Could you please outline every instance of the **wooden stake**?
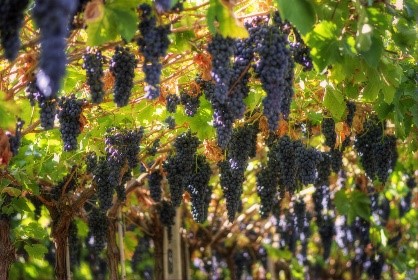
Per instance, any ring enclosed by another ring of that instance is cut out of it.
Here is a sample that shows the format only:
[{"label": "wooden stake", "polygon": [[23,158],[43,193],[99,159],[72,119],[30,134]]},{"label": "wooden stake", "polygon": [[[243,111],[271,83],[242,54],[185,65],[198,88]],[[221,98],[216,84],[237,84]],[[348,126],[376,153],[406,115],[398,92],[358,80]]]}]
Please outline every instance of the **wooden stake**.
[{"label": "wooden stake", "polygon": [[177,280],[182,279],[182,269],[181,246],[180,233],[181,213],[181,209],[180,207],[176,209],[175,223],[171,229],[171,240],[169,240],[168,235],[169,233],[167,228],[165,228],[164,233],[164,279],[171,280]]},{"label": "wooden stake", "polygon": [[119,206],[118,213],[118,227],[119,247],[120,256],[121,272],[121,278],[122,280],[126,280],[126,272],[125,261],[124,250],[123,231],[123,225],[121,208]]}]

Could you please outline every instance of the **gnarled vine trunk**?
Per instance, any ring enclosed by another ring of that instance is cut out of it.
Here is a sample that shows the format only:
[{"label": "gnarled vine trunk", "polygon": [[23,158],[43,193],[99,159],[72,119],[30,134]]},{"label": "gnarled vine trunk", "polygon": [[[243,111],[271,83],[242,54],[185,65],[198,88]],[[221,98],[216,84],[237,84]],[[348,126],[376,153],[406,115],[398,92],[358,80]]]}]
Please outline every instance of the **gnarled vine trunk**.
[{"label": "gnarled vine trunk", "polygon": [[0,215],[0,280],[7,280],[10,267],[15,260],[16,259],[15,254],[15,248],[12,243],[10,236],[10,218],[4,215]]}]

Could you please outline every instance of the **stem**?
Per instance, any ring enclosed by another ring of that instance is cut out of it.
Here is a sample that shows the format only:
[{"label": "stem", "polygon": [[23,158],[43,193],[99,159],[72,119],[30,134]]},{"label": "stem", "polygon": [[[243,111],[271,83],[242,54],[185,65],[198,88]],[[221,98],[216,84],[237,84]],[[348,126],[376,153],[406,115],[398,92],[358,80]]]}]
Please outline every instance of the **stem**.
[{"label": "stem", "polygon": [[10,221],[8,217],[4,215],[0,215],[0,280],[8,280],[8,274],[11,264],[16,261],[15,252],[15,247],[14,247],[10,237]]},{"label": "stem", "polygon": [[67,236],[66,252],[66,263],[67,275],[67,279],[70,280],[71,280],[71,276],[70,259],[70,252],[68,238]]}]

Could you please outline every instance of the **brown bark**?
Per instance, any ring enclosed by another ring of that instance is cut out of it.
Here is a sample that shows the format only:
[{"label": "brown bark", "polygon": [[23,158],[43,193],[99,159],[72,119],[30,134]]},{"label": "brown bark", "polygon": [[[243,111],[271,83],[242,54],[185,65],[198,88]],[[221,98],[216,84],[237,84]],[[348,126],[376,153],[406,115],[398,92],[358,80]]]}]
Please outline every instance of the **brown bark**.
[{"label": "brown bark", "polygon": [[154,246],[154,276],[156,280],[163,280],[164,278],[164,244],[163,246],[164,237],[163,232],[164,228],[160,226],[156,226],[153,238]]},{"label": "brown bark", "polygon": [[117,229],[115,221],[115,219],[110,219],[109,217],[109,224],[107,234],[107,259],[109,271],[109,279],[116,280],[120,279],[119,278],[118,268],[119,258],[119,249],[117,245],[116,233]]},{"label": "brown bark", "polygon": [[55,246],[56,250],[55,265],[55,275],[56,279],[61,280],[66,280],[67,278],[67,271],[66,267],[67,263],[66,256],[67,241],[68,233],[68,228],[66,234],[62,234],[61,236],[55,236],[54,239]]},{"label": "brown bark", "polygon": [[12,243],[10,236],[10,223],[9,218],[4,216],[0,215],[0,280],[7,280],[9,271],[11,264],[16,260],[15,253],[15,249]]}]

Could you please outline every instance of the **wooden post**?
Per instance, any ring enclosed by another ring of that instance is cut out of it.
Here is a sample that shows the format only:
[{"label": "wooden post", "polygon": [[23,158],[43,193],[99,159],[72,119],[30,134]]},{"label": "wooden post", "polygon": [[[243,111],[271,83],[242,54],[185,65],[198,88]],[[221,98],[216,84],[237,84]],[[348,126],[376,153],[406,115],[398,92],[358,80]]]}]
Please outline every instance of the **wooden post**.
[{"label": "wooden post", "polygon": [[182,269],[181,246],[180,234],[181,214],[181,209],[180,207],[176,209],[175,223],[171,229],[171,241],[168,237],[168,230],[169,229],[165,228],[164,233],[164,279],[169,280],[178,280],[182,279]]},{"label": "wooden post", "polygon": [[182,270],[182,279],[187,280],[191,280],[190,261],[190,256],[189,247],[187,241],[187,239],[183,238],[181,238],[182,242],[182,258],[183,260],[182,265],[183,263]]},{"label": "wooden post", "polygon": [[122,214],[121,207],[119,207],[118,212],[118,227],[119,247],[120,256],[121,272],[121,278],[122,280],[126,280],[126,274],[125,259],[124,252],[123,231],[123,227]]},{"label": "wooden post", "polygon": [[270,275],[270,279],[277,279],[276,276],[275,264],[271,257],[267,256],[267,265],[268,271]]}]

